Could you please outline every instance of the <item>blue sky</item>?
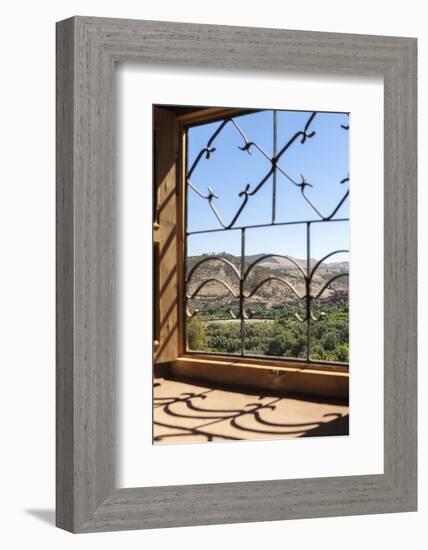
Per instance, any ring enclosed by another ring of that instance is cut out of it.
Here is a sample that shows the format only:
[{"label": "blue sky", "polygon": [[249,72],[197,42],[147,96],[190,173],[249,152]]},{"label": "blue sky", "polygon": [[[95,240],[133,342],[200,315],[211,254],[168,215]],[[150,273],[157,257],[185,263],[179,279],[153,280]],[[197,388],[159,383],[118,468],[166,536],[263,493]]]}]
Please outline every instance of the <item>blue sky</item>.
[{"label": "blue sky", "polygon": [[[339,182],[349,176],[349,132],[340,127],[349,123],[348,115],[344,113],[318,113],[308,129],[317,133],[302,145],[299,139],[283,154],[278,164],[294,181],[301,181],[301,173],[313,187],[307,189],[307,195],[319,210],[326,215],[332,211],[346,192],[348,184]],[[225,126],[212,145],[216,150],[209,159],[203,157],[192,174],[191,183],[205,195],[209,186],[218,197],[214,203],[222,218],[226,223],[230,222],[243,199],[238,196],[248,183],[252,190],[270,169],[270,162],[255,148],[251,148],[251,155],[239,149],[245,143],[235,126],[229,123]],[[269,253],[287,254],[302,258],[306,256],[306,241],[305,224],[249,229],[246,233],[246,254]],[[320,219],[318,215],[302,197],[300,190],[278,171],[277,175],[276,222]],[[348,222],[322,222],[311,225],[311,256],[317,259],[334,249],[349,249]],[[240,231],[230,230],[219,232],[188,236],[188,255],[226,251],[236,255],[240,254]],[[249,140],[257,143],[269,156],[273,156],[273,111],[267,110],[234,118]],[[270,223],[272,218],[272,176],[259,191],[251,197],[235,226]],[[188,193],[188,231],[198,231],[219,228],[220,224],[211,210],[208,203],[189,188]],[[294,111],[277,111],[277,150],[279,151],[295,133],[303,129],[312,112]],[[215,122],[190,128],[188,132],[188,166],[190,166],[221,122]],[[334,217],[347,218],[349,197]],[[336,261],[345,257],[336,256],[331,259]]]}]

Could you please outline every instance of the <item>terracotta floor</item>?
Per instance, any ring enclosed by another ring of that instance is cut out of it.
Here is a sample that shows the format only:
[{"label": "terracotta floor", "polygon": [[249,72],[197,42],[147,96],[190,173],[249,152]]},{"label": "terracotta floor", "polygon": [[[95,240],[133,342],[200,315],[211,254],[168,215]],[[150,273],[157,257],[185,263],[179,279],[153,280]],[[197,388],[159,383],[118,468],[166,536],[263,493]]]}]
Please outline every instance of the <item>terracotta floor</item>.
[{"label": "terracotta floor", "polygon": [[307,436],[317,436],[348,435],[348,408],[345,404],[326,403],[263,393],[249,390],[239,391],[157,378],[154,384],[154,444],[256,439],[291,438]]}]

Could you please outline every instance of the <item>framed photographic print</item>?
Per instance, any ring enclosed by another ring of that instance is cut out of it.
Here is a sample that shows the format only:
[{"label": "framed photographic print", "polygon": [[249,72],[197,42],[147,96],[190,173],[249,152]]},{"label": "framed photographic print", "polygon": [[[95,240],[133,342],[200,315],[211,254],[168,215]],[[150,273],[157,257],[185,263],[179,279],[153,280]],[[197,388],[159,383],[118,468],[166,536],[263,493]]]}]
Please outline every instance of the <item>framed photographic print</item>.
[{"label": "framed photographic print", "polygon": [[416,510],[416,39],[144,21],[74,17],[57,25],[57,526],[73,532],[86,532]]}]

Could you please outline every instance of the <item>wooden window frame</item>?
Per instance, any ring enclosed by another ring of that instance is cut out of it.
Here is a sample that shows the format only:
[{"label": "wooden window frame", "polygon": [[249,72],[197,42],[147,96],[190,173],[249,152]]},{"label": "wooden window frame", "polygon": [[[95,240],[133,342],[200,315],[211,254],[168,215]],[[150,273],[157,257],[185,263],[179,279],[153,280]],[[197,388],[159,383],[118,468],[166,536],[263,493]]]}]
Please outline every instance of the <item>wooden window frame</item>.
[{"label": "wooden window frame", "polygon": [[[187,378],[232,385],[247,386],[327,398],[335,398],[348,401],[349,395],[349,366],[338,363],[295,361],[285,358],[237,356],[218,353],[212,354],[186,350],[184,333],[185,319],[184,303],[185,284],[184,277],[185,207],[186,195],[185,190],[186,148],[187,129],[192,126],[213,122],[233,113],[257,112],[257,110],[217,107],[190,107],[157,105],[153,109],[153,122],[155,131],[154,148],[154,181],[155,205],[153,217],[154,243],[157,248],[154,259],[154,279],[162,290],[169,283],[169,290],[159,294],[155,292],[154,309],[154,326],[161,329],[154,339],[154,375],[172,375],[178,378]],[[157,164],[171,163],[171,169],[158,169]],[[165,199],[175,204],[164,206]],[[171,219],[171,211],[175,211],[175,219]],[[173,265],[174,273],[170,270]]]}]

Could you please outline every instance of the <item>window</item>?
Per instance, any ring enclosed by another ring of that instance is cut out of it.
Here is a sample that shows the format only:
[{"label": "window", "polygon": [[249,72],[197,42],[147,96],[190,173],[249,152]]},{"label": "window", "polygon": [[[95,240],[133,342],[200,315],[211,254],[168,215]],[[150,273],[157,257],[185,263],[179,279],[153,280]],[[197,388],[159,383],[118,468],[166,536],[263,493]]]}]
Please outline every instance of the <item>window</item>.
[{"label": "window", "polygon": [[223,118],[219,121],[188,127],[187,133],[186,182],[186,305],[187,351],[285,357],[290,360],[347,362],[348,358],[348,221],[346,203],[348,196],[348,127],[347,114],[279,111],[267,110]]},{"label": "window", "polygon": [[155,364],[177,365],[187,361],[189,366],[223,364],[276,366],[297,365],[329,370],[346,371],[349,351],[348,318],[349,216],[348,212],[349,182],[348,151],[349,114],[303,111],[224,109],[164,106],[154,110],[155,141],[154,192]]}]

